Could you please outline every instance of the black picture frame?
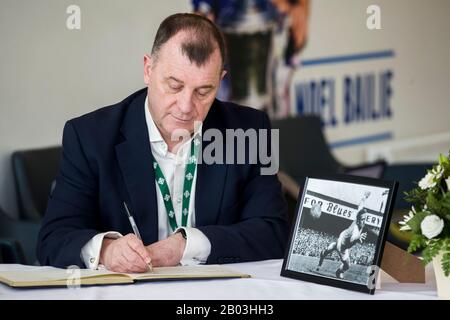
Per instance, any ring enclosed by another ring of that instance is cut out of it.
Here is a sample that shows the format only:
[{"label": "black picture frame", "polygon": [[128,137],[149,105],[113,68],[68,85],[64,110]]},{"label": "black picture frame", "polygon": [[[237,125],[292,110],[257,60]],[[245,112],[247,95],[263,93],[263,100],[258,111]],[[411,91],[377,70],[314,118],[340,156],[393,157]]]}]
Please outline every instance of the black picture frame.
[{"label": "black picture frame", "polygon": [[357,291],[374,294],[378,274],[398,186],[397,182],[371,178],[348,175],[310,175],[301,181],[301,187],[280,276]]}]

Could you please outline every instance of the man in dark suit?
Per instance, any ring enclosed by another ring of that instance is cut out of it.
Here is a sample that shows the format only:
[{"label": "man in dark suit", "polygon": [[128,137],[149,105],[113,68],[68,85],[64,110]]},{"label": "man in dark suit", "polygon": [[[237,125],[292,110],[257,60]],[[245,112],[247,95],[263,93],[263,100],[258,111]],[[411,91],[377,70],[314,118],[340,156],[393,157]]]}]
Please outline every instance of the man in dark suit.
[{"label": "man in dark suit", "polygon": [[[276,175],[261,175],[262,161],[248,161],[239,164],[198,162],[198,143],[210,129],[223,134],[230,129],[270,129],[269,120],[263,112],[215,100],[220,81],[224,75],[225,48],[222,36],[216,26],[205,18],[191,14],[176,14],[165,19],[158,30],[151,55],[144,55],[144,79],[147,87],[133,94],[118,104],[104,108],[67,122],[64,129],[62,159],[55,189],[50,198],[39,237],[38,256],[41,264],[62,267],[77,265],[81,267],[96,268],[102,265],[111,270],[121,272],[145,272],[150,263],[154,266],[167,266],[203,263],[226,263],[279,258],[283,256],[287,235],[287,209]],[[125,206],[127,206],[139,230],[140,235],[133,231]],[[243,151],[238,147],[235,152],[248,152],[250,145],[246,144]],[[209,141],[202,141],[204,151]]]}]

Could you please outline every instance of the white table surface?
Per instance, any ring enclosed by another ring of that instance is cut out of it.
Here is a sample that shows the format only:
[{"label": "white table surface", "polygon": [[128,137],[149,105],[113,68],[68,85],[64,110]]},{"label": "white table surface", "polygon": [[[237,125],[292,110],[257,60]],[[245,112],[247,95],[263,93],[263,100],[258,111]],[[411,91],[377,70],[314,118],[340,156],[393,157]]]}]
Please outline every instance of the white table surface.
[{"label": "white table surface", "polygon": [[[138,283],[127,285],[95,286],[72,289],[67,288],[37,289],[14,289],[0,283],[0,300],[31,299],[73,300],[88,299],[129,299],[168,300],[263,300],[338,299],[390,299],[403,300],[426,299],[437,299],[436,287],[433,269],[430,265],[426,269],[427,280],[425,284],[400,284],[381,271],[381,289],[377,289],[373,295],[286,278],[279,276],[283,260],[268,260],[258,262],[231,264],[226,266],[237,271],[250,274],[253,278],[245,279],[239,279],[180,281],[169,281]],[[26,270],[40,267],[0,264],[0,271],[15,270]]]}]

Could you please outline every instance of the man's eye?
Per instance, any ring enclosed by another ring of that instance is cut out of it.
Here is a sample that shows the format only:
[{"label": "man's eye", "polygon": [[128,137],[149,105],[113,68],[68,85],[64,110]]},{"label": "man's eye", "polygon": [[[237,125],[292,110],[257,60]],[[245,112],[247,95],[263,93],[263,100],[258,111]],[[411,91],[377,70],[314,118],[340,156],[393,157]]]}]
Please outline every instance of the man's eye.
[{"label": "man's eye", "polygon": [[169,85],[169,87],[171,90],[178,91],[182,89],[182,86],[173,85]]},{"label": "man's eye", "polygon": [[204,97],[208,95],[210,91],[210,90],[206,91],[197,91],[197,93],[200,97]]}]

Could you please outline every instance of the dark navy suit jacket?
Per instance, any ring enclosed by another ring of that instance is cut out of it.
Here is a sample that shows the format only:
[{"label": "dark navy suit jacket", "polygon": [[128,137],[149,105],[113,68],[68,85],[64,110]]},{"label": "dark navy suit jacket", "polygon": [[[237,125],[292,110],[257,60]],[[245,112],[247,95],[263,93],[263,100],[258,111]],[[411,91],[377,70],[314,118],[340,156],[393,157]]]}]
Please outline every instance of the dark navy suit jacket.
[{"label": "dark navy suit jacket", "polygon": [[[41,264],[62,267],[73,265],[84,267],[80,254],[82,247],[99,232],[117,231],[123,234],[133,233],[123,205],[125,200],[134,215],[145,246],[158,241],[158,220],[156,192],[150,145],[144,111],[147,89],[142,89],[115,105],[103,108],[67,122],[64,129],[62,158],[55,189],[49,199],[38,241],[38,257]],[[198,164],[195,203],[196,227],[202,231],[211,242],[211,253],[206,263],[226,263],[279,258],[283,256],[287,238],[287,207],[281,192],[281,187],[276,175],[260,175],[260,164],[204,164]],[[225,129],[271,128],[268,117],[261,111],[215,100],[203,124],[203,131],[213,127],[225,133]]]}]

